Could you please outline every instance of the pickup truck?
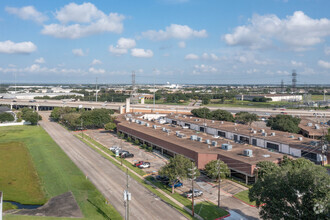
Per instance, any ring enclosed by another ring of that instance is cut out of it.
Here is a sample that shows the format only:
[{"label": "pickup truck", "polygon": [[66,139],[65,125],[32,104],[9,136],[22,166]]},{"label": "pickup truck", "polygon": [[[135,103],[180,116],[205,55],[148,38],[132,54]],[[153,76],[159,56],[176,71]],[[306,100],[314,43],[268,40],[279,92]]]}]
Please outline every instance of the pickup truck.
[{"label": "pickup truck", "polygon": [[[194,197],[198,197],[203,195],[203,192],[200,190],[194,189]],[[192,190],[189,191],[185,193],[185,194],[187,198],[192,198],[193,192],[192,194]]]}]

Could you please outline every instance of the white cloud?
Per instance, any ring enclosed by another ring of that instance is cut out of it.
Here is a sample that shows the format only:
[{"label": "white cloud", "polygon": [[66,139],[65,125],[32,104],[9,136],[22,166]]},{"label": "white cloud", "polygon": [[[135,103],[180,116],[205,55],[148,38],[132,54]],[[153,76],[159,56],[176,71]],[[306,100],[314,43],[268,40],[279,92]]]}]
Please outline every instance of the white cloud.
[{"label": "white cloud", "polygon": [[251,74],[259,72],[259,70],[255,68],[254,69],[250,69],[246,71],[247,74]]},{"label": "white cloud", "polygon": [[195,54],[190,53],[192,54],[188,54],[185,56],[185,60],[195,60],[199,59],[199,56]]},{"label": "white cloud", "polygon": [[209,53],[203,53],[201,57],[202,59],[207,60],[211,60],[216,61],[220,59],[216,56],[216,55],[212,53],[208,54]]},{"label": "white cloud", "polygon": [[0,53],[15,54],[21,53],[22,54],[28,54],[33,52],[37,50],[37,48],[35,44],[31,42],[30,41],[26,42],[15,43],[9,40],[1,42],[0,43]]},{"label": "white cloud", "polygon": [[33,62],[40,64],[41,64],[45,63],[45,59],[42,57],[41,57],[37,59]]},{"label": "white cloud", "polygon": [[75,56],[85,56],[85,54],[82,49],[73,49],[72,52]]},{"label": "white cloud", "polygon": [[117,45],[116,46],[110,45],[109,47],[109,51],[114,54],[118,56],[125,54],[129,51],[127,50],[130,49],[136,46],[136,43],[134,39],[126,38],[121,38],[117,41]]},{"label": "white cloud", "polygon": [[291,65],[299,67],[304,65],[302,64],[304,63],[296,61],[292,60],[291,63]]},{"label": "white cloud", "polygon": [[214,67],[202,64],[200,65],[195,65],[194,67],[193,74],[208,73],[213,73],[219,71]]},{"label": "white cloud", "polygon": [[135,57],[149,58],[153,56],[153,52],[150,50],[146,50],[137,48],[133,48],[132,50],[131,48],[131,55]]},{"label": "white cloud", "polygon": [[330,47],[325,47],[324,50],[325,55],[330,55]]},{"label": "white cloud", "polygon": [[154,30],[150,30],[142,33],[142,36],[149,39],[157,41],[160,40],[165,40],[173,38],[176,39],[187,39],[195,37],[198,38],[203,38],[207,37],[207,33],[205,29],[197,31],[198,30],[193,30],[193,29],[186,25],[171,24],[171,25],[165,28],[165,30],[160,30],[158,31]]},{"label": "white cloud", "polygon": [[16,15],[22,19],[25,20],[31,20],[38,23],[42,23],[47,20],[48,20],[48,17],[43,14],[35,9],[34,6],[28,6],[20,8],[10,7],[6,7],[5,9],[8,13]]},{"label": "white cloud", "polygon": [[317,19],[313,19],[304,14],[302,11],[296,11],[292,16],[288,16],[284,19],[279,19],[275,14],[261,16],[259,15],[254,15],[249,21],[249,25],[239,26],[235,28],[232,34],[227,34],[223,37],[227,44],[233,46],[238,45],[247,47],[251,49],[261,49],[274,46],[274,40],[283,43],[291,49],[297,51],[303,51],[308,49],[308,47],[313,46],[324,41],[324,37],[330,36],[330,20],[326,18]]},{"label": "white cloud", "polygon": [[92,65],[97,65],[102,64],[102,61],[98,60],[99,59],[94,59],[91,64]]},{"label": "white cloud", "polygon": [[287,71],[278,70],[276,73],[279,75],[289,75],[291,74]]},{"label": "white cloud", "polygon": [[330,69],[330,62],[325,61],[321,60],[319,60],[318,63],[318,65],[324,68]]},{"label": "white cloud", "polygon": [[120,38],[117,43],[118,47],[121,48],[130,49],[136,46],[136,43],[134,39],[126,38]]},{"label": "white cloud", "polygon": [[121,33],[123,29],[122,21],[124,20],[125,16],[115,13],[111,13],[108,15],[99,10],[91,3],[85,3],[78,5],[74,3],[70,3],[62,8],[62,9],[56,12],[56,17],[60,24],[55,23],[47,25],[45,25],[41,33],[46,35],[50,35],[59,38],[64,38],[75,39],[105,32]]},{"label": "white cloud", "polygon": [[104,74],[105,72],[105,70],[103,69],[97,69],[93,67],[91,67],[90,69],[89,67],[89,72],[95,74]]},{"label": "white cloud", "polygon": [[180,41],[179,43],[178,41],[178,47],[181,48],[185,48],[186,47],[186,43],[184,41]]}]

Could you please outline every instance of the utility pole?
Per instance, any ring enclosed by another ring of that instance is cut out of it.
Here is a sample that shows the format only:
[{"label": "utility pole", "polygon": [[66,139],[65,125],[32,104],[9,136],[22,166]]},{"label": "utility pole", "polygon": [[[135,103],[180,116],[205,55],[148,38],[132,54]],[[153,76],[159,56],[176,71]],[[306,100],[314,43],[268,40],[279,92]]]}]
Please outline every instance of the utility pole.
[{"label": "utility pole", "polygon": [[154,91],[153,97],[154,95],[153,100],[153,114],[155,111],[155,69],[153,69],[153,74],[154,72],[153,77]]},{"label": "utility pole", "polygon": [[97,101],[98,96],[97,98],[98,95],[97,86],[97,82],[98,78],[96,76],[96,85],[95,83],[96,87],[95,86],[96,94],[96,103]]},{"label": "utility pole", "polygon": [[131,199],[131,193],[129,193],[128,188],[129,188],[129,184],[128,179],[129,178],[128,173],[128,167],[126,171],[127,179],[126,190],[124,190],[124,197],[125,213],[125,220],[129,220],[129,202]]},{"label": "utility pole", "polygon": [[82,139],[84,139],[83,132],[83,119],[81,117],[81,133]]},{"label": "utility pole", "polygon": [[194,181],[196,177],[195,178],[196,174],[196,169],[197,169],[195,165],[194,166],[194,162],[192,162],[192,168],[190,169],[188,169],[190,173],[188,174],[190,177],[192,181],[192,215],[194,218],[194,190],[195,192],[194,187]]},{"label": "utility pole", "polygon": [[220,166],[221,166],[220,160],[217,160],[217,171],[219,184],[218,185],[218,207],[220,207],[220,188],[221,178],[220,174],[221,174],[220,170]]}]

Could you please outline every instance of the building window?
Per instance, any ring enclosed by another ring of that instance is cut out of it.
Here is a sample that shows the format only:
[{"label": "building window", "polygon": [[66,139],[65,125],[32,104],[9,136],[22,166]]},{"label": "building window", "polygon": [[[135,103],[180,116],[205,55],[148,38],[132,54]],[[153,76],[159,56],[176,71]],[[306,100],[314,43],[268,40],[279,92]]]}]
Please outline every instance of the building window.
[{"label": "building window", "polygon": [[244,143],[249,144],[250,140],[248,137],[240,136],[240,141]]},{"label": "building window", "polygon": [[173,120],[172,123],[173,125],[177,125],[177,121]]},{"label": "building window", "polygon": [[279,145],[271,143],[268,143],[267,141],[267,148],[272,150],[279,151]]},{"label": "building window", "polygon": [[234,141],[237,141],[238,139],[238,135],[234,135]]},{"label": "building window", "polygon": [[204,127],[200,127],[200,132],[204,132],[205,130],[205,128]]},{"label": "building window", "polygon": [[313,161],[317,161],[317,154],[311,152],[305,151],[301,151],[302,158],[303,157]]},{"label": "building window", "polygon": [[185,122],[185,126],[189,128],[190,130],[190,124],[186,123]]},{"label": "building window", "polygon": [[256,139],[252,139],[252,145],[257,146],[257,140]]},{"label": "building window", "polygon": [[226,133],[221,131],[218,131],[218,136],[226,138],[224,137],[226,137]]}]

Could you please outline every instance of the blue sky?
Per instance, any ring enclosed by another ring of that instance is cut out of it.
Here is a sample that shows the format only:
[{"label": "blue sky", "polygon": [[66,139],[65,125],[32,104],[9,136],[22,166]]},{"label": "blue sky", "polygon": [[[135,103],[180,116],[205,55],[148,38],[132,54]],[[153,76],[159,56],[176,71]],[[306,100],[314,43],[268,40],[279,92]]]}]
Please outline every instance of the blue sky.
[{"label": "blue sky", "polygon": [[17,83],[94,83],[97,76],[99,83],[130,83],[132,70],[136,72],[136,83],[161,83],[228,84],[233,83],[244,84],[279,83],[283,79],[287,85],[291,82],[291,73],[294,68],[298,74],[298,84],[330,84],[330,1],[326,0],[174,0],[126,0],[89,1],[1,0],[0,5],[0,83],[13,82],[16,74]]}]

